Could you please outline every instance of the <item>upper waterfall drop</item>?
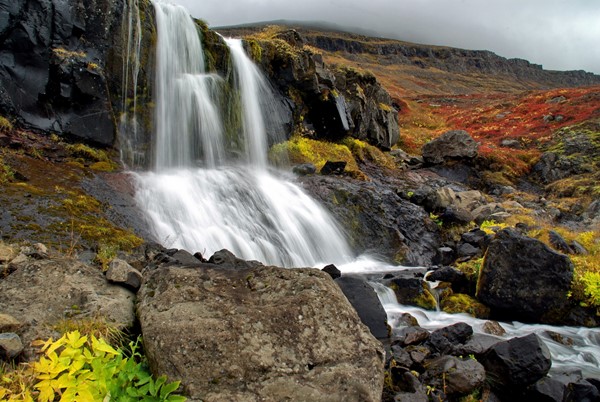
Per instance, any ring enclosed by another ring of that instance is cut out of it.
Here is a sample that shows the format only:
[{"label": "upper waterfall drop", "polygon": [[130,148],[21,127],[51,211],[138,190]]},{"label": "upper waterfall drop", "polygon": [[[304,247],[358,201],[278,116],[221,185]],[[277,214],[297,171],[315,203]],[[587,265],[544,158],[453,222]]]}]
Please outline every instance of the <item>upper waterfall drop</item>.
[{"label": "upper waterfall drop", "polygon": [[[205,71],[199,31],[183,7],[157,0],[154,4],[157,22],[157,61],[155,87],[155,171],[137,175],[136,199],[151,223],[157,240],[165,245],[210,254],[225,248],[241,258],[258,260],[264,263],[290,267],[314,266],[327,263],[341,264],[352,259],[352,254],[339,227],[323,208],[292,182],[278,178],[267,170],[267,127],[272,119],[277,117],[269,84],[258,68],[246,55],[240,40],[225,39],[231,55],[231,75],[226,78]],[[233,121],[223,121],[227,115]]]},{"label": "upper waterfall drop", "polygon": [[155,116],[155,166],[158,170],[177,167],[190,167],[196,164],[197,160],[202,159],[206,166],[213,167],[219,164],[225,157],[221,119],[217,105],[222,78],[214,74],[205,74],[204,57],[197,28],[184,7],[158,0],[154,2],[158,35],[156,57],[155,101],[156,105]]}]

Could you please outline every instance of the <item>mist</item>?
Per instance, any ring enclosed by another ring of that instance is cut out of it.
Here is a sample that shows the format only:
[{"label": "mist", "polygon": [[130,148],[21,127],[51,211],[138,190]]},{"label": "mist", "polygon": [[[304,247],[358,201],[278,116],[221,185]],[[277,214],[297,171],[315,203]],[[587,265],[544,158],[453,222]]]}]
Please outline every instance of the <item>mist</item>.
[{"label": "mist", "polygon": [[202,19],[214,27],[283,19],[299,21],[322,21],[371,32],[379,36],[413,42],[478,50],[489,50],[508,58],[522,58],[551,70],[584,70],[600,74],[600,1],[591,0],[372,0],[368,2],[353,0],[305,0],[301,2],[288,2],[272,0],[202,0],[173,0],[178,4],[185,6],[194,17]]}]

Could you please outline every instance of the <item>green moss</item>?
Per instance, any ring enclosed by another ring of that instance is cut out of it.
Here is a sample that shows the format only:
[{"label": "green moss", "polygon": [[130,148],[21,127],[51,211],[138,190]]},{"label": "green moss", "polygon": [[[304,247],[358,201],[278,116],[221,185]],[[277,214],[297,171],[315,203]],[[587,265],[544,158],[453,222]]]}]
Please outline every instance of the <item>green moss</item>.
[{"label": "green moss", "polygon": [[466,313],[474,317],[484,319],[488,318],[490,313],[490,309],[469,295],[463,294],[452,294],[442,299],[440,307],[445,312],[453,314],[458,313]]},{"label": "green moss", "polygon": [[70,155],[74,157],[81,158],[92,161],[97,162],[109,162],[110,160],[108,156],[105,151],[92,148],[84,144],[77,143],[79,144],[68,144],[65,148]]},{"label": "green moss", "polygon": [[0,184],[3,184],[14,181],[15,177],[14,176],[14,172],[11,166],[5,163],[1,155],[0,158]]},{"label": "green moss", "polygon": [[431,310],[436,310],[437,306],[437,302],[435,297],[431,292],[428,286],[424,286],[422,293],[416,297],[413,301],[416,306],[426,309]]},{"label": "green moss", "polygon": [[12,131],[13,129],[14,128],[12,123],[6,118],[2,116],[0,116],[0,133],[7,133]]},{"label": "green moss", "polygon": [[363,162],[372,162],[381,168],[392,169],[396,167],[393,157],[383,152],[378,148],[356,138],[347,137],[341,143],[349,148],[356,160]]},{"label": "green moss", "polygon": [[366,175],[360,170],[352,153],[346,145],[323,141],[314,140],[303,137],[295,137],[285,142],[274,145],[269,152],[269,158],[274,165],[282,166],[288,163],[294,164],[313,163],[319,171],[327,161],[342,161],[346,162],[346,172],[350,175],[357,178],[366,179]]},{"label": "green moss", "polygon": [[111,161],[101,161],[93,164],[90,167],[92,170],[104,172],[112,172],[118,170],[119,167],[115,162]]}]

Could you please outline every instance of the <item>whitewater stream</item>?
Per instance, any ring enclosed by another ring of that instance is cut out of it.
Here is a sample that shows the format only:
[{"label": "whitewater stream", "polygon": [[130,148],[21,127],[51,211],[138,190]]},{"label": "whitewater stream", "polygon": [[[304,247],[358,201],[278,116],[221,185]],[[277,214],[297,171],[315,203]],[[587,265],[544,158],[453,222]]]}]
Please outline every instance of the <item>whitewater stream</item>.
[{"label": "whitewater stream", "polygon": [[[398,271],[406,268],[389,265],[365,256],[357,256],[353,254],[339,226],[324,209],[297,185],[290,174],[271,170],[267,162],[268,139],[265,130],[268,119],[274,117],[267,102],[274,97],[269,94],[269,86],[260,71],[245,54],[240,40],[226,39],[233,61],[235,91],[239,99],[242,121],[235,152],[231,152],[230,141],[225,134],[224,111],[220,108],[225,83],[224,78],[204,70],[203,52],[195,25],[185,9],[165,1],[155,0],[158,37],[157,41],[156,72],[154,170],[135,174],[137,185],[136,199],[152,226],[156,240],[168,247],[181,248],[208,256],[221,249],[228,249],[240,258],[286,267],[320,267],[333,262],[345,275],[379,271]],[[600,377],[600,330],[592,329],[502,323],[508,338],[535,332],[545,341],[552,353],[554,370],[580,369],[588,376]],[[464,315],[452,315],[399,305],[389,288],[373,283],[393,327],[400,313],[407,312],[415,316],[423,328],[434,329],[462,321],[472,325],[476,332],[481,332],[483,321]],[[574,341],[572,346],[561,345],[546,335],[550,330]]]}]

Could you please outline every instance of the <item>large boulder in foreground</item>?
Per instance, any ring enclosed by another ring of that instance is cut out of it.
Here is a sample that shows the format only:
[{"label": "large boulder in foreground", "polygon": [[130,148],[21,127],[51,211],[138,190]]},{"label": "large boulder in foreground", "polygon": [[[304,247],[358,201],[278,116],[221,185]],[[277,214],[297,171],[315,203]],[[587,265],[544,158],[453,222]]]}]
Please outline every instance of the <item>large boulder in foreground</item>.
[{"label": "large boulder in foreground", "polygon": [[568,295],[573,277],[573,265],[568,257],[552,250],[539,240],[524,236],[511,229],[504,229],[490,242],[479,277],[476,296],[483,303],[492,308],[492,314],[533,322],[559,323],[563,315],[570,307]]},{"label": "large boulder in foreground", "polygon": [[445,133],[439,137],[425,144],[422,149],[422,155],[425,162],[429,164],[440,164],[453,159],[471,159],[477,156],[478,144],[465,130],[453,130]]},{"label": "large boulder in foreground", "polygon": [[206,401],[380,401],[383,385],[383,348],[364,325],[341,291],[328,274],[315,269],[288,269],[258,266],[234,269],[226,265],[201,264],[193,268],[164,266],[148,273],[138,295],[138,312],[144,338],[144,346],[153,371],[181,381],[188,396]]}]

